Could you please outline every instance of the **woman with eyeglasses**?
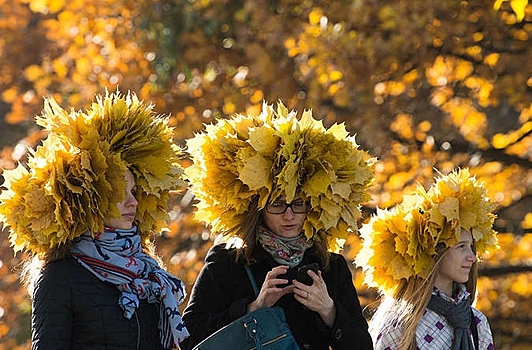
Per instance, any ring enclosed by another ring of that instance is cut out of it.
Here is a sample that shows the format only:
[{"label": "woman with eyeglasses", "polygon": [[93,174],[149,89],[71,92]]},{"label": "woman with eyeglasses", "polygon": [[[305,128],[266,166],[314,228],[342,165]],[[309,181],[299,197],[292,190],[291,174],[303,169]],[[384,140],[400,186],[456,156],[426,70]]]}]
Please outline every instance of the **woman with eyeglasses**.
[{"label": "woman with eyeglasses", "polygon": [[[191,349],[214,332],[245,314],[261,308],[279,306],[283,308],[287,323],[300,348],[313,350],[372,349],[372,343],[346,258],[331,251],[337,250],[348,234],[356,233],[356,218],[360,216],[359,203],[370,198],[365,191],[373,178],[373,160],[356,145],[353,138],[345,138],[346,134],[325,127],[306,113],[300,120],[281,106],[276,110],[266,105],[260,115],[237,116],[227,121],[222,119],[187,143],[195,164],[184,170],[198,201],[196,216],[207,223],[222,238],[208,252],[205,263],[194,286],[182,319],[192,335],[181,344],[183,349]],[[250,266],[260,291],[255,295],[245,270],[244,265]],[[219,349],[225,349],[221,343]]]}]

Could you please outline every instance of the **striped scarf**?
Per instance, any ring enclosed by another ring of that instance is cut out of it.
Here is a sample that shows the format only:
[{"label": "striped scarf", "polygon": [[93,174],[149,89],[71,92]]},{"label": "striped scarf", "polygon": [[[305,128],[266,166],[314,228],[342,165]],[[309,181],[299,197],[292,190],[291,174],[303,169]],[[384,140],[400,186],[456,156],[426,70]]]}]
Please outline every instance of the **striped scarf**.
[{"label": "striped scarf", "polygon": [[178,307],[184,300],[186,293],[183,282],[170,274],[160,267],[157,261],[142,251],[141,239],[137,232],[136,226],[128,230],[105,228],[104,232],[92,235],[89,231],[79,237],[71,252],[78,262],[101,280],[114,284],[121,292],[118,303],[123,310],[125,318],[130,319],[139,305],[139,299],[146,299],[150,303],[160,303],[160,313],[158,326],[162,345],[166,348],[174,347],[180,344],[189,334],[181,318]]}]

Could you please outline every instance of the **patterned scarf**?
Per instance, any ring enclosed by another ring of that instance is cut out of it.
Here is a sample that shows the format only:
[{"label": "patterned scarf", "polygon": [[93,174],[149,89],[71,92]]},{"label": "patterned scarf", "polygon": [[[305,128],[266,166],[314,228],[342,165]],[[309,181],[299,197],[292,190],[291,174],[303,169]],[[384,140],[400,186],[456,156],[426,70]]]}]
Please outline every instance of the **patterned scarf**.
[{"label": "patterned scarf", "polygon": [[448,300],[446,300],[437,294],[432,294],[428,306],[429,309],[445,317],[454,330],[453,350],[473,350],[474,348],[468,331],[471,323],[471,318],[470,297],[465,298],[456,304]]},{"label": "patterned scarf", "polygon": [[160,313],[158,326],[162,345],[166,348],[174,347],[180,344],[189,334],[182,320],[177,306],[182,303],[186,295],[184,284],[177,278],[171,275],[159,266],[157,261],[142,251],[141,239],[137,232],[135,225],[132,229],[126,230],[106,228],[103,233],[94,234],[94,239],[89,231],[82,235],[76,243],[71,252],[77,261],[102,281],[106,281],[116,285],[121,292],[118,302],[124,312],[124,316],[130,319],[139,305],[139,299],[146,299],[150,303],[160,303]]},{"label": "patterned scarf", "polygon": [[288,238],[280,237],[264,226],[259,226],[258,231],[258,240],[261,245],[273,258],[277,262],[284,265],[288,265],[290,267],[295,267],[300,263],[305,252],[309,248],[313,246],[313,241],[307,239],[302,232],[298,237]]}]

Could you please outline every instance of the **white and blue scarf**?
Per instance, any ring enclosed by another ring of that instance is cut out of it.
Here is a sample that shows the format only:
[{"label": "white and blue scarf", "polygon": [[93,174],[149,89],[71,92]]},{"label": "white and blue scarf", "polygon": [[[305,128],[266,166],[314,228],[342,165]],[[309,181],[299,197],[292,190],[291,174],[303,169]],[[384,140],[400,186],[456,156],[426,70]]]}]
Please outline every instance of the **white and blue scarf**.
[{"label": "white and blue scarf", "polygon": [[116,285],[121,292],[118,303],[123,310],[126,318],[130,319],[139,305],[139,299],[146,299],[150,303],[160,303],[160,314],[158,326],[162,345],[166,348],[174,347],[180,344],[189,334],[181,318],[178,308],[186,296],[184,283],[160,267],[157,261],[142,251],[141,238],[137,233],[137,229],[135,226],[128,230],[110,228],[106,227],[103,233],[92,234],[88,232],[79,237],[71,252],[77,261],[102,281],[106,281]]}]

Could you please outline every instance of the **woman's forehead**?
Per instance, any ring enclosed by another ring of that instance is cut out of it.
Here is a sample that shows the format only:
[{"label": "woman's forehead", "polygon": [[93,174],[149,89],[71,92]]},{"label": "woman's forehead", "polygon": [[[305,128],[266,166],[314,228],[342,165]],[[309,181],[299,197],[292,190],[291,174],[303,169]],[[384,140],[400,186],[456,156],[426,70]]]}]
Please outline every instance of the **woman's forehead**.
[{"label": "woman's forehead", "polygon": [[461,231],[461,236],[460,240],[463,241],[473,241],[473,239],[471,231],[464,228],[462,228]]},{"label": "woman's forehead", "polygon": [[[272,202],[277,201],[286,201],[286,197],[287,196],[283,195],[276,198],[277,199],[272,200]],[[292,202],[299,201],[297,200],[301,201],[302,199],[302,197],[298,195],[297,195],[293,198]]]}]

